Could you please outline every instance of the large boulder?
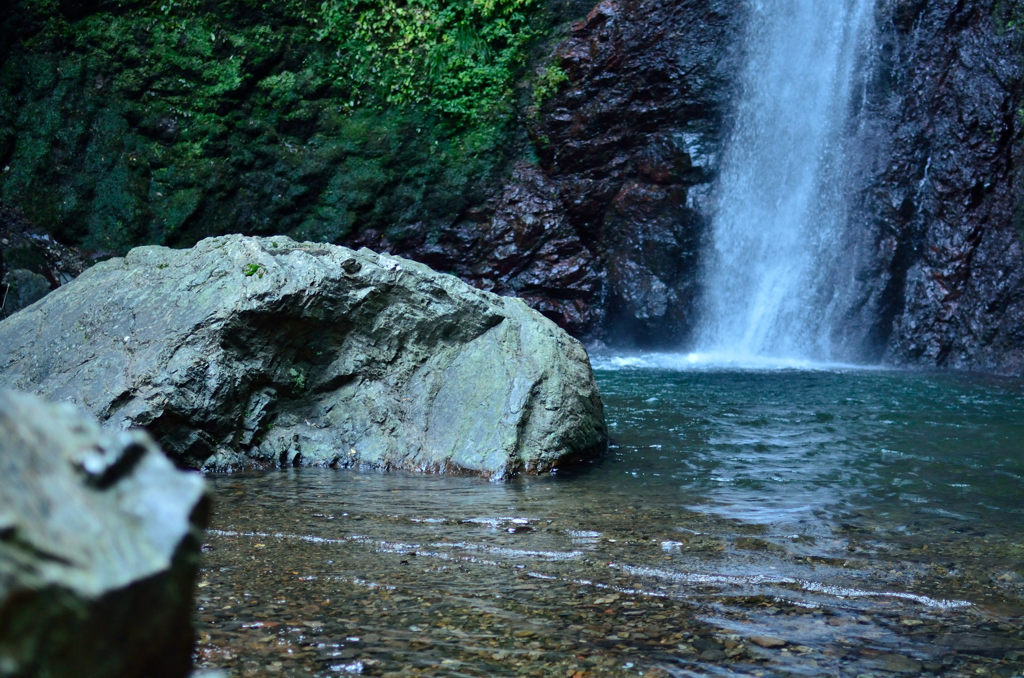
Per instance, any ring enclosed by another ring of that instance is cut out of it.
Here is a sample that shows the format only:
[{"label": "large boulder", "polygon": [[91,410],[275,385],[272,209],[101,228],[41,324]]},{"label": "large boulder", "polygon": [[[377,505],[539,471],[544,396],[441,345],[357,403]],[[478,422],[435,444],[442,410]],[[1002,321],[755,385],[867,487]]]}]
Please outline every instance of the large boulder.
[{"label": "large boulder", "polygon": [[200,475],[177,470],[143,431],[103,432],[96,421],[69,404],[49,405],[30,395],[0,390],[0,676],[24,678],[30,676],[69,677],[167,678],[189,675],[193,642],[191,626],[192,590],[207,503]]},{"label": "large boulder", "polygon": [[180,464],[220,471],[252,465],[363,465],[440,472],[470,472],[501,479],[519,472],[540,473],[602,450],[607,442],[602,406],[584,347],[520,300],[492,295],[415,262],[362,250],[274,238],[229,236],[204,240],[190,251],[147,246],[100,264],[31,307],[0,323],[0,384],[78,403],[100,417],[111,430],[145,426]]}]

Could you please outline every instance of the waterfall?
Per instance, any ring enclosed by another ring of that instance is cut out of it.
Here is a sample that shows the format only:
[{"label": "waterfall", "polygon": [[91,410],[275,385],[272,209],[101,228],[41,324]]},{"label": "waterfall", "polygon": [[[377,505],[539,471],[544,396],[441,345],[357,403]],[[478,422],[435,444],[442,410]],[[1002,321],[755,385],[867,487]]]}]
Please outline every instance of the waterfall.
[{"label": "waterfall", "polygon": [[830,333],[832,318],[841,304],[842,290],[850,285],[849,267],[843,266],[843,231],[847,222],[844,148],[858,59],[872,26],[873,0],[753,0],[747,38],[748,52],[733,130],[724,150],[709,248],[704,262],[702,320],[696,336],[700,352],[718,355],[833,360]]}]

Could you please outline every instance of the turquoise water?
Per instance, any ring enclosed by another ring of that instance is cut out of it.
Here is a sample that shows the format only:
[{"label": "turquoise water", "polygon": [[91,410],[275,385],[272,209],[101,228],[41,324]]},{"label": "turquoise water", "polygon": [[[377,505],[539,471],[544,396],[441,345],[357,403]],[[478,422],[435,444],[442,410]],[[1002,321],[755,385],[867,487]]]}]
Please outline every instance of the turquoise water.
[{"label": "turquoise water", "polygon": [[596,359],[612,440],[607,456],[569,472],[501,484],[474,479],[307,468],[212,477],[217,506],[205,553],[197,610],[201,666],[226,668],[232,675],[634,676],[746,675],[751,676],[1021,675],[1024,666],[1024,383],[1018,380],[811,366],[721,370],[677,355]]},{"label": "turquoise water", "polygon": [[[627,492],[641,491],[653,501],[682,501],[722,515],[771,524],[829,518],[844,510],[885,508],[925,519],[933,515],[994,524],[1024,521],[1024,382],[995,377],[848,369],[778,369],[762,370],[680,369],[630,366],[635,360],[600,360],[599,377],[613,439],[612,453],[598,473],[611,479],[622,475],[614,485]],[[667,363],[651,359],[641,364]]]}]

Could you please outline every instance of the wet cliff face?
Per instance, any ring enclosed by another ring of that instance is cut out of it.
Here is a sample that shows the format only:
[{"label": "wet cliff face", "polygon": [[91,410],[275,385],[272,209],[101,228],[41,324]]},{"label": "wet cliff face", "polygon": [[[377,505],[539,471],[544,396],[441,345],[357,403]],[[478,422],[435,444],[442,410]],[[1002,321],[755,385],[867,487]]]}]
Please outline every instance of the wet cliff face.
[{"label": "wet cliff face", "polygon": [[525,114],[538,161],[519,164],[505,190],[479,211],[466,211],[462,220],[436,238],[422,230],[393,245],[379,235],[365,234],[357,243],[387,248],[457,275],[487,290],[520,296],[575,335],[621,346],[682,346],[692,329],[698,288],[697,259],[708,224],[711,186],[728,116],[743,13],[730,3],[707,0],[676,0],[672,2],[604,0],[573,26],[538,70],[550,86]]},{"label": "wet cliff face", "polygon": [[594,334],[612,343],[668,346],[684,343],[692,329],[698,288],[697,259],[709,219],[710,193],[730,106],[733,78],[739,63],[738,45],[742,14],[732,3],[692,0],[669,2],[615,2],[602,1],[556,50],[552,61],[568,75],[568,87],[541,107],[532,131],[542,167],[558,191],[567,219],[588,251],[596,253],[601,277],[600,304],[591,303],[588,311]]},{"label": "wet cliff face", "polygon": [[61,245],[47,234],[35,232],[24,216],[0,204],[0,320],[28,306],[82,273],[87,264],[76,250]]},{"label": "wet cliff face", "polygon": [[[620,346],[687,348],[698,313],[700,256],[707,250],[717,164],[734,109],[748,4],[713,0],[603,0],[582,19],[561,29],[521,81],[518,119],[501,134],[449,133],[408,113],[345,113],[330,90],[283,87],[280,107],[259,83],[295,71],[317,51],[302,25],[282,24],[278,41],[243,40],[239,52],[253,68],[251,81],[212,102],[208,117],[157,116],[179,99],[152,97],[137,81],[106,72],[100,48],[86,41],[81,69],[65,69],[60,52],[71,44],[65,33],[41,31],[7,62],[0,112],[17,123],[0,129],[4,198],[38,221],[54,210],[64,239],[97,250],[159,241],[182,245],[206,234],[280,232],[401,254],[500,294],[516,294],[577,336]],[[848,359],[1024,372],[1024,196],[1022,99],[1024,4],[1021,0],[877,0],[875,50],[865,57],[863,90],[851,120],[851,226],[846,244],[852,280],[834,339]],[[233,23],[214,13],[209,16],[245,36],[264,35],[260,16]],[[582,14],[578,0],[548,5],[562,18]],[[129,132],[100,124],[122,113]],[[209,54],[186,50],[197,73]],[[233,124],[206,125],[227,116]]]},{"label": "wet cliff face", "polygon": [[1022,170],[1022,84],[1024,53],[1024,4],[991,0],[887,0],[879,4],[879,46],[863,135],[867,180],[855,218],[862,220],[863,294],[847,328],[852,334],[867,329],[863,358],[894,363],[971,368],[1016,373],[1024,371],[1024,174]]},{"label": "wet cliff face", "polygon": [[[855,281],[847,291],[845,320],[836,327],[836,345],[852,360],[1024,372],[1024,172],[1022,168],[1024,4],[1002,0],[880,0],[876,12],[877,32],[873,54],[864,55],[862,88],[850,129],[852,210],[846,249]],[[555,190],[595,274],[571,289],[579,300],[578,327],[612,342],[683,347],[695,320],[701,250],[709,245],[706,229],[712,208],[716,158],[728,129],[742,40],[744,8],[710,2],[642,3],[601,2],[555,51],[553,60],[568,75],[568,86],[541,109],[532,129],[543,174]]]}]

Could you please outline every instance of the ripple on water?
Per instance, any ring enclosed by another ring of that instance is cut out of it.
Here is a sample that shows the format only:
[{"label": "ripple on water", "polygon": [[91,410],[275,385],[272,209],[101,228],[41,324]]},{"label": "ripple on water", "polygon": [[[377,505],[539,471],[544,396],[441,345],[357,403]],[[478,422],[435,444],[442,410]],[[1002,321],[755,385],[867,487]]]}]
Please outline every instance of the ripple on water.
[{"label": "ripple on water", "polygon": [[568,474],[501,485],[470,479],[306,469],[211,478],[218,504],[206,546],[197,607],[201,666],[224,667],[239,675],[339,675],[341,667],[356,667],[364,675],[657,675],[870,673],[877,670],[965,674],[998,666],[1021,672],[1024,647],[1018,619],[1024,614],[1024,531],[1019,498],[1024,492],[1024,392],[1020,382],[862,371],[799,371],[657,370],[633,366],[597,372],[612,424],[613,446],[605,459]]}]

